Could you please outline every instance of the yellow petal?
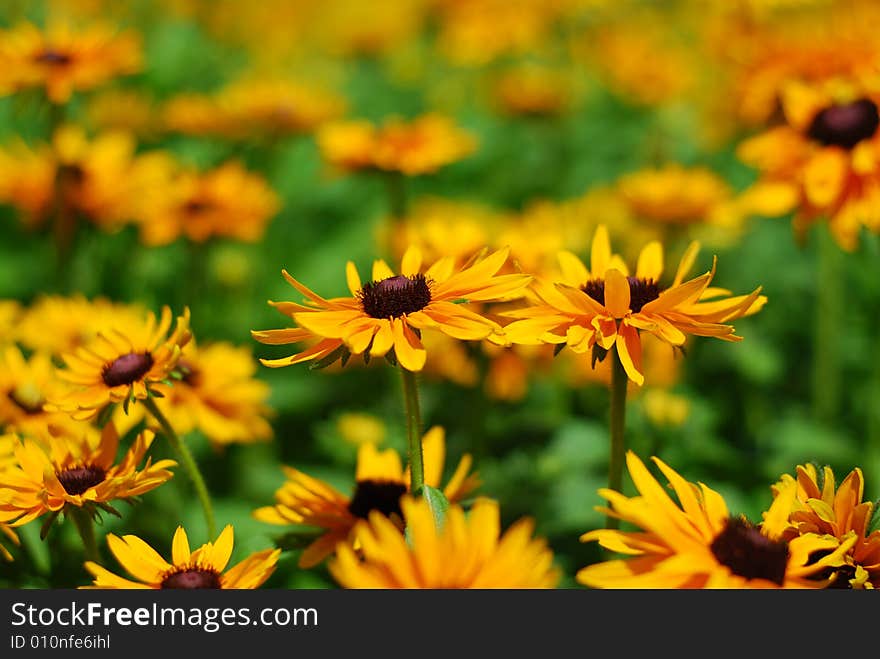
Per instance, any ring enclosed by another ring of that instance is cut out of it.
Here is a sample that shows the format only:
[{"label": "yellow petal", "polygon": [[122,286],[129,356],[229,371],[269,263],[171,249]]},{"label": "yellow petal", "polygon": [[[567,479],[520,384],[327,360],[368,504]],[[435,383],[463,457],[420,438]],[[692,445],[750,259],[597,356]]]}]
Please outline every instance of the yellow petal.
[{"label": "yellow petal", "polygon": [[605,307],[612,316],[616,318],[624,318],[630,311],[630,288],[627,278],[619,271],[614,268],[605,272],[604,278],[605,282],[604,296],[605,298]]}]

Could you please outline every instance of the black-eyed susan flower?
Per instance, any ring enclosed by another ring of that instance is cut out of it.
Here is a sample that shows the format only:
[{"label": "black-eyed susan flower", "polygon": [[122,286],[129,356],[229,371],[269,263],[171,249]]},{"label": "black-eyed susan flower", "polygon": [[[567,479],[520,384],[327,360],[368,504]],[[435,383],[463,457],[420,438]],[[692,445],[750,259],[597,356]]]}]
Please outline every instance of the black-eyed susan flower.
[{"label": "black-eyed susan flower", "polygon": [[[299,565],[304,568],[313,567],[330,555],[340,542],[353,542],[352,531],[359,520],[367,519],[372,510],[394,519],[394,523],[400,524],[400,499],[410,488],[410,473],[404,468],[399,454],[394,449],[378,450],[372,443],[364,443],[358,449],[354,492],[348,497],[329,484],[291,467],[283,468],[288,480],[275,493],[275,504],[257,509],[253,515],[261,521],[281,525],[296,525],[321,529],[321,534],[300,554]],[[427,432],[423,439],[425,484],[440,489],[445,463],[446,446],[444,429],[435,426]],[[470,454],[464,454],[442,491],[449,502],[459,502],[480,484],[476,473],[469,473],[472,460]]]},{"label": "black-eyed susan flower", "polygon": [[[864,481],[861,469],[854,468],[837,487],[832,468],[825,466],[821,478],[814,464],[797,466],[796,477],[786,474],[771,488],[775,498],[782,498],[792,503],[781,536],[788,541],[807,534],[816,534],[836,539],[840,545],[850,546],[843,565],[829,567],[817,576],[824,579],[832,578],[831,588],[880,588],[880,528],[871,532],[870,527],[875,503],[864,500]],[[853,533],[856,539],[855,544],[849,545]],[[795,492],[792,500],[791,491]]]},{"label": "black-eyed susan flower", "polygon": [[418,335],[423,331],[439,331],[458,340],[481,340],[501,329],[497,323],[468,308],[463,302],[487,302],[510,299],[521,295],[532,279],[529,275],[516,274],[496,275],[506,262],[509,250],[501,249],[456,272],[452,258],[442,258],[423,271],[421,250],[414,247],[406,251],[401,263],[400,274],[395,274],[384,260],[376,260],[373,265],[371,281],[363,283],[353,262],[347,263],[346,278],[352,297],[323,298],[283,271],[288,282],[307,298],[306,304],[291,302],[269,302],[279,311],[291,317],[299,327],[289,329],[252,331],[255,340],[270,344],[297,343],[317,336],[322,341],[307,350],[282,359],[261,359],[262,363],[272,368],[325,357],[338,350],[373,357],[388,355],[391,351],[401,367],[412,372],[421,371],[428,355]]},{"label": "black-eyed susan flower", "polygon": [[575,92],[571,77],[563,71],[544,66],[528,65],[520,65],[503,72],[494,83],[492,89],[493,97],[502,112],[515,116],[538,117],[552,117],[562,114],[568,110],[574,102]]},{"label": "black-eyed susan flower", "polygon": [[854,81],[834,80],[822,85],[812,86],[793,82],[785,87],[782,99],[785,122],[741,143],[737,151],[739,159],[758,170],[758,180],[743,194],[746,207],[759,214],[774,216],[794,212],[794,229],[801,239],[815,222],[825,218],[832,236],[842,248],[850,251],[856,248],[862,227],[880,232],[880,165],[880,111],[880,90],[863,88]]},{"label": "black-eyed susan flower", "polygon": [[151,190],[144,198],[137,211],[136,218],[142,242],[151,246],[168,244],[182,236],[194,242],[204,242],[212,238],[227,238],[248,242],[256,242],[262,238],[269,222],[280,209],[280,199],[263,177],[246,169],[239,161],[229,161],[215,168],[202,172],[182,167],[168,161],[162,188]]},{"label": "black-eyed susan flower", "polygon": [[[269,440],[272,436],[272,429],[267,417],[272,413],[266,402],[270,393],[268,384],[255,378],[256,363],[249,349],[226,342],[211,342],[199,345],[191,340],[184,348],[175,369],[174,385],[166,390],[165,396],[155,401],[160,412],[181,437],[197,430],[203,434],[216,449],[234,443],[249,443]],[[136,421],[137,412],[130,411],[131,421]]]},{"label": "black-eyed susan flower", "polygon": [[504,337],[513,343],[534,343],[543,342],[566,345],[578,353],[593,352],[595,347],[605,352],[614,348],[630,380],[641,386],[644,382],[640,332],[649,332],[673,346],[682,346],[688,334],[713,337],[728,341],[741,341],[730,321],[758,311],[766,301],[759,287],[748,295],[731,296],[728,291],[710,286],[715,273],[715,262],[708,272],[689,280],[684,281],[695,262],[700,244],[693,242],[687,249],[669,286],[661,284],[664,263],[662,245],[657,241],[650,242],[640,253],[634,275],[620,257],[612,253],[607,229],[601,225],[594,234],[589,270],[572,252],[560,251],[559,260],[564,281],[553,283],[538,280],[533,289],[541,301],[538,305],[504,313],[519,320],[505,326]]},{"label": "black-eyed susan flower", "polygon": [[56,368],[51,358],[47,353],[35,352],[26,358],[17,346],[11,345],[0,351],[0,428],[30,436],[43,431],[51,425],[76,426],[83,422],[73,421],[65,412],[47,412],[43,407],[48,399],[62,395],[68,388],[56,376]]},{"label": "black-eyed susan flower", "polygon": [[360,551],[347,544],[340,544],[328,567],[335,580],[344,588],[380,588],[384,589],[515,588],[523,589],[555,588],[561,574],[553,564],[553,554],[543,539],[534,537],[534,522],[524,517],[502,533],[498,503],[479,497],[467,514],[460,505],[450,505],[440,528],[429,504],[424,500],[407,496],[400,502],[406,525],[406,535],[386,517],[374,512],[355,529]]},{"label": "black-eyed susan flower", "polygon": [[50,102],[58,104],[65,103],[75,91],[92,89],[115,77],[138,72],[142,64],[141,38],[135,31],[119,31],[107,25],[95,25],[82,29],[57,21],[42,29],[30,23],[23,23],[0,34],[0,93],[10,93],[29,88],[43,87]]},{"label": "black-eyed susan flower", "polygon": [[333,167],[343,171],[376,170],[401,173],[408,176],[413,176],[434,173],[444,166],[458,161],[471,154],[476,149],[476,141],[473,136],[456,125],[450,118],[433,112],[408,121],[393,117],[380,126],[365,120],[344,120],[326,123],[317,130],[316,139],[323,158]]},{"label": "black-eyed susan flower", "polygon": [[46,410],[67,412],[77,419],[92,419],[109,404],[143,400],[153,393],[164,395],[168,388],[167,381],[180,358],[181,350],[191,338],[188,307],[177,319],[175,327],[171,333],[172,315],[170,308],[165,306],[158,321],[153,312],[149,312],[146,319],[133,324],[106,326],[92,342],[63,357],[66,368],[58,369],[59,377],[73,385],[73,390],[47,404]]},{"label": "black-eyed susan flower", "polygon": [[610,489],[602,489],[598,493],[611,504],[604,512],[638,527],[636,531],[596,530],[581,535],[582,542],[597,541],[603,548],[629,556],[585,566],[575,576],[581,584],[595,588],[697,589],[702,588],[742,589],[787,588],[822,588],[831,580],[818,578],[826,568],[840,566],[857,539],[854,534],[841,544],[836,538],[810,533],[786,541],[783,535],[793,495],[776,499],[759,527],[743,517],[732,516],[723,497],[705,484],[689,482],[655,456],[654,461],[675,493],[676,502],[634,453],[627,452],[626,462],[638,495],[631,497]]},{"label": "black-eyed susan flower", "polygon": [[187,535],[182,526],[178,526],[172,540],[171,561],[167,561],[145,541],[134,535],[119,536],[108,533],[107,540],[109,548],[118,562],[134,580],[116,575],[93,561],[85,562],[85,568],[94,578],[93,584],[82,588],[101,589],[257,589],[274,573],[280,549],[268,549],[255,552],[232,567],[228,567],[234,548],[234,531],[232,525],[227,525],[214,542],[209,542],[191,551]]},{"label": "black-eyed susan flower", "polygon": [[84,428],[75,434],[61,429],[54,429],[38,438],[24,438],[14,448],[15,464],[4,471],[0,493],[0,511],[14,527],[23,525],[45,514],[55,514],[68,510],[85,509],[92,515],[116,501],[133,499],[163,484],[174,475],[170,468],[176,466],[176,461],[164,459],[154,462],[146,455],[155,435],[150,430],[139,434],[121,458],[117,460],[119,436],[114,424],[108,423],[100,432],[92,428]]}]

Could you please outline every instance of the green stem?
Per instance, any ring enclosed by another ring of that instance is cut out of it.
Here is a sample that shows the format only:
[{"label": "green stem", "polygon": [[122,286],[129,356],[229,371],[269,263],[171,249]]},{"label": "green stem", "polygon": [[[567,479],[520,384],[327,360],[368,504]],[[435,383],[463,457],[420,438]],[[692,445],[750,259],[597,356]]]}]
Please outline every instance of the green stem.
[{"label": "green stem", "polygon": [[838,330],[838,321],[842,307],[841,294],[844,288],[841,284],[841,257],[839,248],[828,230],[826,223],[819,223],[815,234],[817,241],[817,299],[815,309],[814,345],[812,381],[812,392],[813,408],[818,422],[828,425],[833,422],[839,410],[840,374],[835,334]]},{"label": "green stem", "polygon": [[67,511],[75,525],[83,543],[85,556],[87,560],[98,563],[100,562],[100,557],[95,537],[93,521],[88,512],[84,508],[73,506],[69,506]]},{"label": "green stem", "polygon": [[402,367],[399,367],[402,380],[406,412],[410,471],[411,475],[411,492],[418,495],[424,484],[424,473],[420,407],[416,374]]},{"label": "green stem", "polygon": [[[609,356],[613,359],[610,404],[610,444],[608,488],[618,492],[622,492],[623,474],[625,458],[625,440],[624,436],[625,422],[625,415],[628,378],[615,348]],[[607,515],[606,520],[606,529],[616,529],[619,525],[619,519]]]},{"label": "green stem", "polygon": [[191,453],[185,444],[180,439],[166,418],[159,409],[153,398],[149,397],[142,401],[146,408],[160,426],[163,433],[178,455],[183,466],[194,486],[202,507],[206,523],[209,538],[213,539],[216,535],[216,525],[212,505],[204,479]]}]

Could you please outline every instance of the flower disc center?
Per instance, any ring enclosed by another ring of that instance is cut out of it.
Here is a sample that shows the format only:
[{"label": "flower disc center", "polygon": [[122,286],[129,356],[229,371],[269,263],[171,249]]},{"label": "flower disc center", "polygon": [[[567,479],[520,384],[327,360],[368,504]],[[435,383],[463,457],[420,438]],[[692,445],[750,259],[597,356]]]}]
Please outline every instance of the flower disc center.
[{"label": "flower disc center", "polygon": [[105,384],[109,387],[124,385],[129,385],[143,377],[153,366],[153,358],[149,352],[139,353],[132,352],[117,358],[112,362],[104,366],[102,377]]},{"label": "flower disc center", "polygon": [[720,564],[727,566],[734,574],[749,579],[764,579],[783,586],[789,554],[787,542],[773,540],[763,535],[758,528],[743,519],[737,518],[730,518],[722,532],[717,535],[710,546],[710,549]]},{"label": "flower disc center", "polygon": [[66,492],[71,495],[81,495],[90,488],[99,484],[105,480],[106,474],[105,470],[96,466],[83,466],[81,467],[68,468],[57,474],[57,478]]},{"label": "flower disc center", "polygon": [[406,492],[406,487],[402,483],[391,481],[363,480],[357,482],[355,492],[350,501],[348,508],[352,515],[359,518],[367,519],[371,510],[378,511],[387,517],[394,513],[402,516],[400,505],[400,499]]},{"label": "flower disc center", "polygon": [[209,569],[194,567],[169,574],[161,582],[161,589],[221,589],[222,587],[219,574],[214,569]]},{"label": "flower disc center", "polygon": [[72,57],[67,53],[51,49],[46,49],[34,56],[33,60],[39,63],[46,64],[53,66],[64,66],[70,64],[72,61]]},{"label": "flower disc center", "polygon": [[838,146],[847,149],[853,148],[858,142],[872,137],[880,124],[880,117],[877,106],[871,100],[862,99],[849,104],[831,106],[818,113],[813,120],[808,131],[809,137],[827,146]]},{"label": "flower disc center", "polygon": [[358,293],[364,312],[372,318],[395,318],[419,311],[427,306],[431,301],[431,291],[425,276],[420,274],[409,276],[399,275],[365,284]]},{"label": "flower disc center", "polygon": [[[630,310],[634,313],[640,312],[643,306],[659,297],[661,290],[658,283],[653,279],[628,276],[627,281],[630,292]],[[605,279],[592,279],[585,284],[581,290],[590,297],[605,306]]]}]

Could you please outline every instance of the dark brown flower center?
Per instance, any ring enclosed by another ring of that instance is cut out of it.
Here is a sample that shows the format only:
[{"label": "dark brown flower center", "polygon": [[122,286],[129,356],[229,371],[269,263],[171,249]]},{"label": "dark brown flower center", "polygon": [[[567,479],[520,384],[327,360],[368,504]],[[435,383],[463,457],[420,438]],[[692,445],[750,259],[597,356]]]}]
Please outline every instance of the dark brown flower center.
[{"label": "dark brown flower center", "polygon": [[160,589],[221,589],[222,587],[220,576],[215,570],[207,568],[195,567],[191,567],[170,574],[164,577],[161,583]]},{"label": "dark brown flower center", "polygon": [[7,393],[7,398],[26,414],[31,415],[39,414],[43,410],[44,398],[38,386],[31,382],[24,382]]},{"label": "dark brown flower center", "polygon": [[64,66],[70,64],[72,61],[70,54],[50,49],[46,49],[34,56],[34,61],[43,64],[54,66]]},{"label": "dark brown flower center", "polygon": [[95,466],[83,466],[66,469],[57,474],[57,478],[67,493],[71,495],[79,495],[84,493],[90,488],[99,484],[105,480],[106,473],[102,468]]},{"label": "dark brown flower center", "polygon": [[370,512],[375,510],[386,516],[390,516],[395,513],[402,516],[400,505],[400,499],[406,492],[406,487],[402,483],[391,481],[362,480],[357,482],[355,492],[350,501],[348,508],[352,515],[359,518],[367,519]]},{"label": "dark brown flower center", "polygon": [[379,319],[386,318],[394,318],[419,311],[427,306],[431,301],[431,293],[429,285],[424,275],[417,274],[410,276],[399,275],[365,284],[358,293],[364,312],[371,317]]},{"label": "dark brown flower center", "polygon": [[833,105],[819,112],[814,118],[808,130],[809,137],[827,146],[838,146],[849,150],[861,141],[872,137],[880,124],[880,115],[874,102],[867,99],[862,99],[852,103],[840,105]]},{"label": "dark brown flower center", "polygon": [[139,353],[132,352],[119,357],[112,362],[104,366],[102,373],[103,380],[108,387],[113,387],[123,385],[129,385],[143,377],[153,366],[153,358],[149,352]]},{"label": "dark brown flower center", "polygon": [[[630,293],[630,310],[634,313],[638,313],[644,305],[658,298],[661,291],[659,284],[654,279],[638,278],[634,276],[627,276]],[[581,289],[584,293],[604,306],[605,302],[605,279],[591,279]]]},{"label": "dark brown flower center", "polygon": [[784,582],[789,553],[787,542],[773,540],[763,535],[758,528],[742,518],[729,518],[722,532],[717,535],[709,547],[720,564],[727,566],[734,574],[749,579],[764,579],[781,586]]},{"label": "dark brown flower center", "polygon": [[184,212],[189,215],[196,215],[201,214],[209,210],[213,207],[213,204],[206,201],[195,199],[191,199],[184,204],[183,209]]}]

